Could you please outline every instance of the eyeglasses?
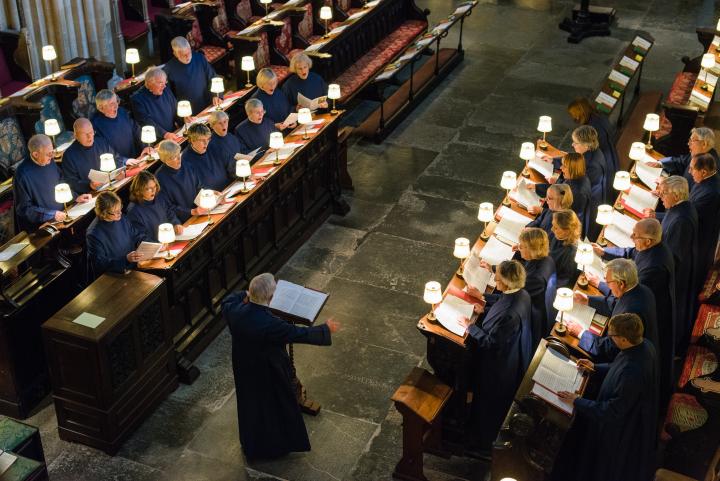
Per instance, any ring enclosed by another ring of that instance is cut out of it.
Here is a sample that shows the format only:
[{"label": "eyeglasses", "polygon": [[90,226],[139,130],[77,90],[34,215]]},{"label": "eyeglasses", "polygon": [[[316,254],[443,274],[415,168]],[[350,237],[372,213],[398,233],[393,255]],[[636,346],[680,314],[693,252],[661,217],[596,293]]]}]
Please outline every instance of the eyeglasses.
[{"label": "eyeglasses", "polygon": [[638,239],[653,240],[650,238],[644,237],[637,235],[633,233],[631,233],[630,238],[634,240],[634,239]]}]

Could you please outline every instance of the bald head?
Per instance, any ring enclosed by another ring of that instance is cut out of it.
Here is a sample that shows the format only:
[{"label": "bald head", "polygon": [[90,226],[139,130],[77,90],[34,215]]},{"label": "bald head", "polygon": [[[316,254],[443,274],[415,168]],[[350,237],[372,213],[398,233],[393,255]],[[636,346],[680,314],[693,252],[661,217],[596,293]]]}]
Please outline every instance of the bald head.
[{"label": "bald head", "polygon": [[662,239],[662,228],[660,222],[654,218],[646,218],[637,222],[635,229],[636,237],[640,237],[648,243],[648,247],[646,248],[652,247],[660,243]]},{"label": "bald head", "polygon": [[94,129],[90,121],[86,118],[78,118],[73,125],[73,130],[75,138],[79,143],[85,147],[91,147],[94,142]]}]

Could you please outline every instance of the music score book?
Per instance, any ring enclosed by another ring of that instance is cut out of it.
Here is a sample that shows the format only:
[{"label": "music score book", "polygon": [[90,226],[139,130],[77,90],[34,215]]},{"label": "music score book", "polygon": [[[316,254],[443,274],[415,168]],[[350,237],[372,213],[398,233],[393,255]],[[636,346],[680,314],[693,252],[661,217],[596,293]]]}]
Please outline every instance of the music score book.
[{"label": "music score book", "polygon": [[325,293],[311,289],[283,280],[279,280],[274,294],[269,306],[271,310],[275,311],[282,316],[284,314],[310,324],[314,323],[320,311],[324,305],[329,295]]},{"label": "music score book", "polygon": [[[648,187],[653,190],[657,189],[657,180],[662,174],[662,167],[652,167],[647,164],[642,160],[636,162],[635,167],[635,172],[639,179]],[[656,159],[649,158],[653,161]]]},{"label": "music score book", "polygon": [[440,324],[454,334],[463,337],[465,333],[466,329],[465,325],[460,318],[464,317],[471,318],[473,314],[473,304],[467,302],[454,295],[446,295],[442,301],[435,309],[435,314]]},{"label": "music score book", "polygon": [[564,401],[557,396],[557,393],[562,391],[573,392],[578,392],[582,385],[583,379],[582,373],[578,369],[576,363],[553,349],[547,348],[532,378],[535,383],[531,391],[531,393],[551,404],[567,414],[572,415],[574,408],[572,404]]},{"label": "music score book", "polygon": [[516,189],[510,192],[510,198],[527,209],[534,206],[540,207],[541,205],[540,198],[536,192],[527,188],[530,182],[523,178],[522,178],[517,185]]},{"label": "music score book", "polygon": [[482,292],[486,291],[488,285],[494,285],[494,276],[490,271],[480,266],[480,259],[474,252],[467,259],[464,264],[463,271],[463,277],[467,285],[468,285]]},{"label": "music score book", "polygon": [[630,189],[623,197],[622,202],[625,208],[639,217],[645,217],[644,212],[645,209],[655,210],[656,209],[659,198],[651,192],[635,185],[632,185]]},{"label": "music score book", "polygon": [[612,224],[605,226],[603,237],[618,247],[634,247],[634,243],[630,236],[637,221],[628,216],[617,211],[613,211]]},{"label": "music score book", "polygon": [[514,254],[511,246],[500,241],[495,236],[491,236],[480,252],[480,257],[491,265],[498,265],[503,261],[512,259]]}]

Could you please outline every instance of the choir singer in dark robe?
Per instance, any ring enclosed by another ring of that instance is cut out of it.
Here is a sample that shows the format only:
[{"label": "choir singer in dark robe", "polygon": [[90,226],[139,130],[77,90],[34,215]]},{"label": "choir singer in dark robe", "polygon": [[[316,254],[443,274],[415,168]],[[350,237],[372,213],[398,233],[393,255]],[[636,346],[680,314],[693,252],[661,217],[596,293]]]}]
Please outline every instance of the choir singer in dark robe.
[{"label": "choir singer in dark robe", "polygon": [[232,336],[232,362],[236,391],[240,442],[247,461],[276,458],[291,452],[310,451],[310,443],[295,393],[293,369],[286,348],[288,343],[299,344],[331,345],[331,336],[340,326],[330,318],[324,325],[309,327],[296,326],[274,315],[268,307],[277,286],[271,273],[263,273],[252,279],[247,292],[232,293],[223,301],[222,310]]},{"label": "choir singer in dark robe", "polygon": [[469,341],[474,351],[475,376],[476,380],[471,411],[471,445],[482,452],[487,452],[495,439],[530,360],[531,354],[531,298],[524,288],[526,277],[525,268],[517,261],[504,261],[497,267],[495,275],[497,290],[502,293],[491,306],[475,305],[475,312],[482,315],[477,322],[464,318]]},{"label": "choir singer in dark robe", "polygon": [[202,52],[193,52],[189,43],[185,37],[179,36],[172,39],[171,44],[173,56],[163,68],[167,75],[168,81],[177,99],[188,100],[191,104],[193,113],[198,113],[212,103],[217,103],[217,97],[213,97],[210,88],[211,79],[217,75],[215,71]]},{"label": "choir singer in dark robe", "polygon": [[[569,153],[562,157],[561,164],[561,175],[557,182],[559,184],[566,184],[571,188],[573,201],[570,208],[575,212],[579,219],[584,231],[589,219],[589,208],[591,193],[591,187],[590,182],[586,174],[586,169],[584,157],[577,153]],[[546,197],[549,186],[555,181],[551,177],[550,184],[537,183],[539,184],[528,183],[527,187],[531,190],[535,190],[540,197]]]},{"label": "choir singer in dark robe", "polygon": [[550,240],[550,256],[554,259],[557,276],[557,287],[572,287],[575,283],[580,273],[577,268],[577,264],[574,259],[577,251],[577,247],[580,240],[581,230],[581,224],[575,212],[571,210],[563,210],[553,213],[552,224]]},{"label": "choir singer in dark robe", "polygon": [[713,265],[720,227],[720,178],[717,174],[717,164],[715,158],[709,154],[701,154],[692,158],[688,171],[694,180],[694,184],[691,189],[689,199],[698,214],[698,268],[696,282],[697,287],[702,286],[709,268]]},{"label": "choir singer in dark robe", "polygon": [[[531,312],[533,340],[533,351],[537,346],[541,339],[549,335],[554,321],[548,319],[545,300],[548,289],[555,290],[556,278],[554,260],[549,255],[549,240],[546,232],[538,228],[526,228],[519,234],[518,252],[523,261],[526,275],[525,289],[531,297]],[[550,296],[554,299],[554,292]]]},{"label": "choir singer in dark robe", "polygon": [[281,131],[289,128],[293,128],[298,124],[296,122],[285,124],[285,121],[294,110],[294,105],[289,102],[286,95],[278,88],[278,80],[276,75],[271,68],[263,68],[257,73],[256,82],[258,89],[254,97],[261,101],[266,111],[265,115],[274,123],[277,130]]},{"label": "choir singer in dark robe", "polygon": [[162,194],[175,208],[177,216],[183,223],[193,215],[206,215],[208,211],[199,207],[193,207],[195,198],[203,186],[198,174],[191,165],[182,162],[181,148],[178,144],[170,140],[163,140],[158,145],[158,153],[160,160],[163,164],[156,172],[157,180],[164,190]]},{"label": "choir singer in dark robe", "polygon": [[718,162],[718,154],[715,148],[715,135],[713,130],[707,127],[698,127],[692,129],[688,142],[688,153],[669,157],[665,157],[656,162],[648,162],[648,165],[655,167],[662,167],[664,172],[670,175],[679,175],[685,177],[691,190],[695,181],[689,169],[692,158],[701,154],[709,154]]},{"label": "choir singer in dark robe", "polygon": [[562,210],[570,209],[574,202],[573,194],[570,187],[566,184],[553,184],[548,187],[545,199],[545,207],[535,206],[531,206],[528,210],[529,213],[537,216],[534,220],[527,225],[527,227],[538,227],[545,231],[548,235],[550,240],[554,237],[551,230],[553,213]]},{"label": "choir singer in dark robe", "polygon": [[167,85],[167,74],[160,67],[151,67],[145,73],[144,86],[131,96],[132,107],[136,120],[143,125],[151,125],[155,127],[157,135],[163,138],[178,142],[183,139],[174,133],[176,120],[177,100]]},{"label": "choir singer in dark robe", "polygon": [[182,162],[191,167],[197,174],[203,188],[219,191],[226,187],[234,176],[235,167],[235,163],[233,159],[225,159],[220,155],[216,156],[215,152],[209,150],[209,144],[211,141],[211,131],[205,124],[197,123],[189,127],[187,134],[189,144],[182,153]]},{"label": "choir singer in dark robe", "polygon": [[278,130],[271,119],[265,116],[264,106],[260,100],[251,97],[245,104],[245,110],[248,118],[236,126],[234,133],[240,141],[241,149],[241,153],[246,154],[251,152],[258,148],[262,150],[268,149],[270,134]]},{"label": "choir singer in dark robe", "polygon": [[588,125],[594,128],[597,132],[600,150],[602,151],[609,171],[616,172],[619,168],[619,158],[615,146],[616,130],[608,120],[607,116],[598,113],[587,98],[580,97],[573,100],[567,107],[567,111],[571,118],[579,125]]},{"label": "choir singer in dark robe", "polygon": [[[290,61],[289,70],[291,74],[284,82],[282,89],[287,98],[289,103],[297,109],[299,106],[298,93],[310,100],[314,100],[315,98],[327,96],[328,90],[328,86],[324,79],[319,75],[311,71],[312,65],[312,61],[309,56],[302,52],[293,56]],[[324,101],[319,104],[319,108],[328,108],[327,101]]]},{"label": "choir singer in dark robe", "polygon": [[234,134],[229,132],[229,117],[225,112],[221,111],[213,110],[208,117],[208,123],[212,132],[210,141],[208,147],[208,154],[219,162],[228,164],[232,175],[234,174],[235,160],[234,158],[235,154],[240,153],[242,149],[239,139]]},{"label": "choir singer in dark robe", "polygon": [[579,421],[584,421],[587,429],[576,433],[581,440],[580,445],[573,446],[573,456],[563,458],[568,461],[574,460],[575,468],[570,479],[589,481],[651,481],[655,470],[655,456],[658,424],[658,377],[655,347],[644,337],[643,321],[636,314],[621,314],[610,318],[608,334],[619,353],[611,364],[594,364],[587,360],[578,360],[578,368],[595,371],[594,375],[603,378],[600,390],[596,400],[582,398],[576,393],[564,392],[558,393],[562,399],[574,405]]},{"label": "choir singer in dark robe", "polygon": [[160,195],[160,185],[154,175],[146,170],[142,170],[133,178],[130,188],[130,205],[128,206],[127,217],[137,232],[147,241],[157,242],[159,224],[170,223],[174,226],[175,233],[180,234],[184,230],[177,216],[175,206],[164,195]]},{"label": "choir singer in dark robe", "polygon": [[96,133],[105,138],[113,149],[126,158],[141,158],[150,152],[150,149],[141,149],[141,127],[130,115],[126,109],[119,106],[119,100],[115,93],[107,89],[101,89],[95,97],[97,112],[91,120]]}]

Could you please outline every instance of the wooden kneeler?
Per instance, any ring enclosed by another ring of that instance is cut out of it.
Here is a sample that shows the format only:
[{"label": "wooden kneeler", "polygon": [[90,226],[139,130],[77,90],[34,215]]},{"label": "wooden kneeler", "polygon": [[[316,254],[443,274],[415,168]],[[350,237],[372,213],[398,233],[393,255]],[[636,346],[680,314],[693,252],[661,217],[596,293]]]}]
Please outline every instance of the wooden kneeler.
[{"label": "wooden kneeler", "polygon": [[405,481],[428,481],[423,472],[423,451],[441,452],[441,411],[453,392],[452,388],[442,383],[439,378],[416,366],[392,396],[396,408],[401,414],[403,418],[403,454],[393,473],[393,477]]}]

